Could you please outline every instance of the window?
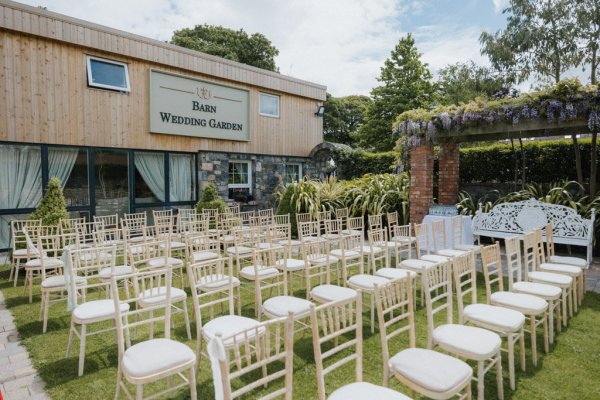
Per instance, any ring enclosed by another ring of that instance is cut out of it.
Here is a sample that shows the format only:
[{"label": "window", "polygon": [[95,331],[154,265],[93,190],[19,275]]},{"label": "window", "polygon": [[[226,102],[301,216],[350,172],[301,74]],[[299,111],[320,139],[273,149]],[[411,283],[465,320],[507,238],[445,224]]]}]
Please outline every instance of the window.
[{"label": "window", "polygon": [[285,165],[285,169],[284,184],[286,185],[290,184],[292,182],[297,182],[301,180],[302,178],[302,165],[300,164],[287,164]]},{"label": "window", "polygon": [[128,69],[127,64],[115,61],[89,56],[87,56],[87,64],[88,86],[114,90],[126,92],[130,92],[130,87],[128,75]]},{"label": "window", "polygon": [[62,147],[50,147],[48,150],[48,175],[50,178],[54,176],[58,177],[61,181],[63,185],[63,191],[67,207],[76,206],[89,206],[88,164],[88,151],[85,149]]},{"label": "window", "polygon": [[247,161],[237,161],[229,163],[228,189],[229,193],[228,197],[233,200],[240,202],[246,202],[252,200],[252,183],[251,162]]},{"label": "window", "polygon": [[279,100],[280,100],[279,96],[272,95],[264,93],[260,93],[259,96],[260,103],[259,106],[259,111],[260,115],[272,117],[279,117]]}]

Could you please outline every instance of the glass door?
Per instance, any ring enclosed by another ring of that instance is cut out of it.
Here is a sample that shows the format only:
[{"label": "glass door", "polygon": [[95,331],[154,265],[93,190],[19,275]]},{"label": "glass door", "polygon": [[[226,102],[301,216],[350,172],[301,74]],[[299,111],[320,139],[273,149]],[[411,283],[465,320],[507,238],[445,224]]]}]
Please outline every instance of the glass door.
[{"label": "glass door", "polygon": [[129,171],[128,152],[116,150],[95,150],[94,155],[95,201],[95,215],[99,216],[118,214],[120,218],[124,213],[129,212]]}]

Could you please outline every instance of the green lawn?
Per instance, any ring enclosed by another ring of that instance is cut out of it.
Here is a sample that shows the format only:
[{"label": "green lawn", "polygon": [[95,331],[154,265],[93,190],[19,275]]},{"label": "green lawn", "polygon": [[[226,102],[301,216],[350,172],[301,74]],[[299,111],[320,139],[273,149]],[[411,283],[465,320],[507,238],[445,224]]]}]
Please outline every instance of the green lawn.
[{"label": "green lawn", "polygon": [[[54,399],[106,399],[114,397],[117,359],[117,353],[114,334],[106,333],[88,338],[85,376],[77,378],[78,344],[75,340],[72,356],[66,360],[65,355],[70,317],[64,302],[51,306],[48,333],[42,334],[42,324],[39,320],[39,292],[35,293],[33,304],[29,304],[21,284],[16,288],[7,283],[9,272],[8,266],[0,266],[0,289],[4,293],[7,305],[14,315],[20,335],[46,385],[47,390]],[[541,331],[538,336],[538,352],[540,356],[537,368],[533,368],[528,352],[527,359],[527,372],[523,373],[517,368],[517,390],[513,392],[508,386],[508,367],[504,356],[504,390],[506,399],[600,399],[600,294],[587,293],[582,307],[577,315],[570,320],[568,328],[557,336],[549,354],[543,354]],[[295,337],[294,388],[294,399],[315,399],[317,391],[310,333],[306,332]],[[380,335],[370,333],[368,309],[364,311],[364,381],[380,384],[382,379]],[[208,360],[203,357],[198,378],[198,399],[213,399],[213,387]],[[347,366],[328,377],[328,385],[331,389],[351,381],[353,374],[353,366]],[[426,346],[426,322],[424,309],[420,308],[416,315],[417,345]],[[175,321],[176,325],[175,338],[195,348],[195,343],[186,339],[183,317],[179,315]],[[495,375],[493,371],[486,375],[486,398],[496,399]],[[253,317],[253,296],[247,292],[243,296],[243,314]],[[407,346],[407,337],[401,337],[393,343],[391,351],[396,352]],[[392,380],[391,387],[408,393],[400,384]],[[188,398],[187,392],[182,390],[176,398]],[[193,314],[190,294],[189,301],[190,318]],[[294,294],[304,297],[304,292],[298,289]],[[364,303],[369,304],[367,297]]]}]

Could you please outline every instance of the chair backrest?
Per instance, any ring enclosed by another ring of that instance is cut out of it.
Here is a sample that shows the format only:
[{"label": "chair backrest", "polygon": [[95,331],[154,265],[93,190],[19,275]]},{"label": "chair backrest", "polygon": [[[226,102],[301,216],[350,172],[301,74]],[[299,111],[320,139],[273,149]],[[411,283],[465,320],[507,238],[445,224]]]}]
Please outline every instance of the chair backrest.
[{"label": "chair backrest", "polygon": [[[345,268],[342,268],[342,273],[343,281],[346,282],[350,276],[350,269],[358,266],[359,272],[358,270],[359,275],[364,273],[364,256],[363,239],[361,235],[354,234],[352,235],[345,235],[340,238],[340,259],[344,261]],[[356,252],[359,252],[359,257],[356,257]]]},{"label": "chair backrest", "polygon": [[128,265],[140,269],[150,268],[151,267],[147,264],[152,260],[164,258],[164,265],[168,265],[169,247],[169,240],[152,240],[130,244],[127,249],[128,257]]},{"label": "chair backrest", "polygon": [[411,223],[406,225],[397,225],[393,226],[391,233],[390,240],[393,240],[397,242],[397,246],[395,248],[395,255],[397,263],[401,258],[403,252],[407,252],[406,256],[408,259],[411,255],[413,237],[412,239],[412,227]]},{"label": "chair backrest", "polygon": [[524,250],[523,263],[524,270],[525,280],[528,280],[528,276],[529,272],[537,271],[538,267],[539,257],[537,240],[535,232],[528,232],[523,235]]},{"label": "chair backrest", "polygon": [[398,213],[399,212],[396,211],[392,212],[388,212],[386,215],[387,224],[388,232],[390,239],[392,236],[394,227],[398,225],[399,222],[398,217]]},{"label": "chair backrest", "polygon": [[231,235],[234,229],[241,229],[242,225],[242,221],[241,218],[230,215],[225,214],[223,218],[219,222],[219,233],[221,236],[226,235]]},{"label": "chair backrest", "polygon": [[113,214],[115,215],[95,216],[93,218],[94,222],[102,223],[102,227],[106,229],[111,228],[115,228],[119,227],[119,219],[118,214]]},{"label": "chair backrest", "polygon": [[546,245],[546,254],[548,258],[548,259],[553,256],[555,255],[555,250],[553,236],[553,228],[551,223],[547,223],[545,227]]},{"label": "chair backrest", "polygon": [[505,239],[505,247],[507,270],[508,283],[508,287],[509,291],[512,291],[513,282],[520,282],[522,279],[522,272],[521,249],[521,236],[513,236]]},{"label": "chair backrest", "polygon": [[376,266],[378,262],[382,261],[385,263],[385,267],[389,267],[389,254],[386,246],[388,241],[387,235],[387,231],[382,228],[377,229],[372,229],[368,231],[368,239],[369,247],[372,248],[379,247],[385,250],[377,253],[371,253],[372,261]]},{"label": "chair backrest", "polygon": [[71,231],[76,229],[76,225],[79,223],[85,223],[86,219],[83,217],[79,218],[61,218],[59,221],[60,233],[67,232],[71,232]]},{"label": "chair backrest", "polygon": [[368,218],[369,230],[377,229],[381,229],[383,226],[383,221],[382,214],[376,214],[374,215],[369,215]]},{"label": "chair backrest", "polygon": [[240,205],[236,203],[237,204],[232,205],[227,207],[226,212],[228,215],[233,216],[239,216],[240,212]]},{"label": "chair backrest", "polygon": [[442,249],[447,249],[446,227],[445,220],[435,220],[431,222],[431,226],[433,243],[433,248],[435,252]]},{"label": "chair backrest", "polygon": [[[261,318],[262,314],[263,293],[267,290],[270,296],[288,295],[287,277],[287,273],[281,271],[286,269],[287,255],[286,250],[282,247],[272,247],[253,251],[253,267],[254,274],[256,307],[258,308],[258,317]],[[278,272],[265,274],[264,270],[275,270]]]},{"label": "chair backrest", "polygon": [[35,255],[30,253],[30,249],[27,245],[27,241],[24,233],[24,229],[26,229],[30,238],[35,242],[39,233],[39,229],[42,227],[42,222],[41,218],[36,220],[11,220],[11,243],[13,254],[15,250],[24,248],[28,249],[28,257]]},{"label": "chair backrest", "polygon": [[121,220],[121,225],[123,229],[124,236],[128,239],[132,237],[141,236],[146,236],[147,216],[145,212],[138,213],[124,214]]},{"label": "chair backrest", "polygon": [[253,211],[247,211],[241,212],[239,213],[239,217],[240,217],[244,226],[250,226],[254,216],[256,215],[255,211],[251,210]]},{"label": "chair backrest", "polygon": [[319,400],[326,400],[326,390],[325,379],[327,375],[336,369],[349,363],[355,362],[355,372],[353,382],[362,382],[362,362],[363,348],[362,325],[362,297],[359,291],[356,297],[345,300],[327,303],[317,307],[311,306],[310,315],[317,383]]},{"label": "chair backrest", "polygon": [[96,223],[101,225],[97,225],[93,232],[93,242],[95,246],[105,246],[113,244],[118,244],[122,247],[122,230],[117,227],[106,227],[100,222]]},{"label": "chair backrest", "polygon": [[462,227],[463,217],[462,215],[458,215],[451,218],[451,228],[453,248],[455,248],[457,244],[462,244]]},{"label": "chair backrest", "polygon": [[298,226],[298,232],[300,241],[304,242],[308,238],[320,238],[320,229],[318,221],[311,221],[307,222],[301,222]]},{"label": "chair backrest", "polygon": [[347,218],[347,230],[352,231],[360,231],[361,235],[364,235],[364,218],[362,217],[355,217],[351,218]]},{"label": "chair backrest", "polygon": [[[67,284],[71,287],[68,293],[71,297],[73,307],[78,303],[77,296],[82,295],[84,301],[88,301],[92,300],[91,295],[93,291],[99,296],[106,297],[104,289],[107,289],[110,293],[110,281],[96,280],[101,270],[109,268],[116,264],[116,245],[110,246],[98,246],[86,247],[70,251],[70,263],[65,263],[65,274],[67,277]],[[87,278],[85,284],[76,281],[75,277],[83,277]]]},{"label": "chair backrest", "polygon": [[208,222],[210,230],[211,229],[216,229],[217,227],[218,220],[219,216],[219,209],[203,209],[202,212],[204,220],[205,218]]},{"label": "chair backrest", "polygon": [[[125,332],[145,332],[151,330],[141,329],[136,329],[141,326],[153,325],[162,321],[164,325],[164,337],[168,339],[171,333],[171,306],[172,268],[152,269],[144,271],[137,270],[129,275],[116,275],[113,270],[111,277],[111,291],[114,304],[117,342],[119,361],[119,368],[122,368],[123,355],[126,347]],[[119,282],[124,279],[134,283],[135,297],[122,298]],[[138,302],[143,299],[146,303],[146,307],[137,307]],[[122,307],[125,303],[129,304],[129,308]],[[152,298],[161,299],[153,302]]]},{"label": "chair backrest", "polygon": [[[234,314],[233,283],[233,272],[230,258],[225,257],[220,257],[212,259],[196,262],[187,262],[187,272],[192,294],[194,308],[196,319],[198,325],[197,340],[201,340],[200,335],[202,323],[202,314],[201,310],[208,307],[213,307],[217,305],[224,305],[229,312],[230,316]],[[223,280],[227,281],[228,296],[214,296],[214,292],[209,289],[220,282],[222,286]]]},{"label": "chair backrest", "polygon": [[[260,400],[274,399],[282,396],[287,400],[292,400],[293,392],[293,340],[294,326],[293,316],[291,312],[287,317],[269,320],[262,322],[256,326],[235,333],[230,336],[222,336],[218,334],[208,345],[211,362],[213,366],[213,380],[215,384],[215,398],[222,397],[216,394],[222,394],[223,399],[228,400],[234,399],[257,390],[262,390],[270,383],[284,378],[284,386],[265,395],[260,397],[251,397]],[[227,352],[224,343],[233,350]],[[262,374],[262,378],[255,377],[256,374]]]},{"label": "chair backrest", "polygon": [[164,234],[168,233],[172,233],[176,231],[175,218],[173,214],[173,210],[169,209],[170,210],[152,210],[153,216],[154,225],[157,229],[159,231]]},{"label": "chair backrest", "polygon": [[93,222],[85,221],[83,222],[77,221],[73,224],[79,236],[80,243],[84,243],[89,244],[94,242],[94,232],[98,226],[98,222]]},{"label": "chair backrest", "polygon": [[196,212],[195,208],[179,208],[177,211],[177,228],[178,232],[186,232],[189,230],[187,226],[193,219]]},{"label": "chair backrest", "polygon": [[301,223],[305,222],[309,222],[313,220],[312,217],[311,213],[297,213],[296,216],[296,220],[298,227]]},{"label": "chair backrest", "polygon": [[427,314],[428,342],[428,348],[432,348],[433,342],[433,335],[435,314],[445,310],[447,323],[453,323],[452,289],[451,268],[451,261],[441,263],[435,264],[428,268],[422,273],[423,289],[425,292],[425,297]]},{"label": "chair backrest", "polygon": [[273,218],[273,224],[281,225],[284,224],[289,225],[290,223],[290,215],[289,213],[287,214],[282,214],[274,215]]},{"label": "chair backrest", "polygon": [[336,208],[334,211],[334,212],[336,219],[341,219],[343,220],[349,217],[349,209],[347,208]]},{"label": "chair backrest", "polygon": [[283,245],[290,253],[291,251],[291,228],[290,224],[272,224],[267,227],[266,232],[265,240],[267,243]]},{"label": "chair backrest", "polygon": [[494,243],[496,244],[481,247],[481,257],[486,289],[486,300],[489,305],[493,289],[492,285],[497,284],[498,286],[498,291],[503,291],[503,276],[501,255],[499,242]]},{"label": "chair backrest", "polygon": [[533,230],[534,234],[534,235],[536,247],[536,254],[538,268],[541,264],[546,262],[546,256],[544,247],[544,243],[542,235],[542,231],[541,228],[537,228]]},{"label": "chair backrest", "polygon": [[416,341],[413,308],[412,283],[410,278],[407,277],[402,279],[394,280],[383,286],[375,285],[374,293],[378,319],[381,341],[383,358],[384,380],[384,386],[387,386],[390,375],[388,362],[391,354],[395,354],[390,352],[390,340],[408,331],[409,345],[411,348],[416,346]]},{"label": "chair backrest", "polygon": [[428,226],[424,222],[420,224],[414,224],[415,239],[416,237],[415,243],[417,258],[421,258],[421,253],[430,254],[430,245],[429,241]]},{"label": "chair backrest", "polygon": [[470,304],[477,304],[477,280],[475,260],[475,252],[469,252],[466,254],[453,258],[452,263],[452,273],[457,295],[458,313],[458,319],[460,324],[464,324],[464,318],[463,313],[465,305],[465,297],[471,295]]},{"label": "chair backrest", "polygon": [[332,256],[330,255],[328,246],[325,241],[314,241],[310,242],[303,242],[301,245],[301,250],[302,258],[305,264],[304,272],[305,274],[307,299],[310,296],[313,281],[317,279],[320,284],[329,284],[331,276],[331,268]]},{"label": "chair backrest", "polygon": [[204,252],[208,252],[217,254],[220,254],[219,243],[218,237],[216,233],[202,232],[197,233],[191,233],[185,237],[186,245],[186,258],[189,263],[194,261],[193,256],[195,253]]},{"label": "chair backrest", "polygon": [[331,219],[325,221],[325,230],[326,234],[331,235],[340,235],[343,229],[343,223],[342,219]]}]

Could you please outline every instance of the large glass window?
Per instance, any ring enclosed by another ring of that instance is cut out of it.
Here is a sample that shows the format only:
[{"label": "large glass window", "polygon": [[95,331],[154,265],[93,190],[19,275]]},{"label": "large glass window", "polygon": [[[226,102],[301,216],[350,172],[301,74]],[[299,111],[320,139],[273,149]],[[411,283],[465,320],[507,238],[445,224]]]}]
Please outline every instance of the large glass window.
[{"label": "large glass window", "polygon": [[87,65],[88,85],[94,87],[129,92],[130,88],[127,64],[120,62],[89,56],[87,56]]},{"label": "large glass window", "polygon": [[287,164],[285,165],[285,169],[284,184],[287,185],[292,182],[297,182],[301,180],[302,176],[302,165],[297,163],[296,164],[292,163],[293,164]]},{"label": "large glass window", "polygon": [[105,215],[118,214],[121,216],[129,210],[128,164],[128,151],[104,150],[97,150],[94,157],[95,167],[95,171],[96,215],[100,216]]},{"label": "large glass window", "polygon": [[228,189],[230,199],[240,202],[246,202],[252,199],[252,182],[251,161],[230,161],[229,164]]},{"label": "large glass window", "polygon": [[135,174],[135,203],[156,203],[165,201],[165,188],[164,153],[150,152],[139,152],[135,151],[134,160],[136,169]]},{"label": "large glass window", "polygon": [[67,206],[84,206],[89,205],[88,165],[87,150],[74,148],[50,147],[48,150],[48,161],[49,169],[48,174],[49,178],[58,177],[61,181]]},{"label": "large glass window", "polygon": [[195,198],[196,189],[195,184],[195,157],[190,154],[183,154],[171,153],[169,156],[169,182],[170,202],[193,201]]},{"label": "large glass window", "polygon": [[260,115],[272,117],[279,117],[279,106],[280,98],[279,96],[263,93],[259,93],[259,111]]}]

